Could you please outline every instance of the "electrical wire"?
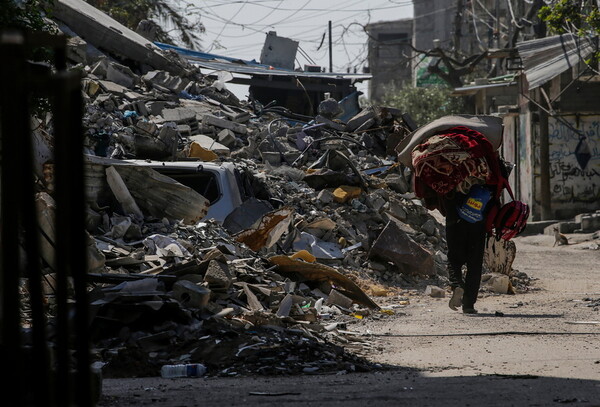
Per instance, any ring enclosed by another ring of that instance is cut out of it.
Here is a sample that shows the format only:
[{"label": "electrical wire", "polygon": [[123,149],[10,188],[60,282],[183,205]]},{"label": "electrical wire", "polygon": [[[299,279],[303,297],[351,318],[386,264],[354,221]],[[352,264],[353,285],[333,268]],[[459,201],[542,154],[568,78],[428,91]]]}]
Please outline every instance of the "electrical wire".
[{"label": "electrical wire", "polygon": [[[356,62],[366,60],[366,47],[364,41],[352,41],[353,37],[359,38],[362,33],[348,29],[352,24],[344,26],[345,21],[358,18],[366,12],[370,15],[371,11],[395,9],[413,4],[407,0],[380,2],[371,7],[356,7],[360,4],[365,4],[364,0],[349,2],[340,7],[331,6],[327,3],[327,7],[310,7],[312,0],[308,0],[298,7],[291,8],[284,5],[289,3],[284,0],[255,0],[251,2],[247,0],[231,1],[205,0],[202,6],[197,7],[205,19],[223,24],[219,31],[211,30],[206,31],[216,36],[208,51],[215,48],[217,44],[231,52],[235,52],[243,50],[247,51],[250,44],[237,44],[231,47],[224,47],[217,42],[221,38],[245,38],[253,34],[239,35],[227,34],[226,27],[233,26],[258,34],[266,34],[267,28],[274,27],[291,22],[297,25],[303,21],[313,20],[325,13],[332,12],[350,14],[336,20],[334,27],[333,44],[342,47],[347,61],[339,65],[350,70]],[[319,65],[314,61],[324,58],[328,50],[322,48],[326,33],[321,32],[315,35],[314,28],[320,25],[302,25],[303,30],[291,35],[285,36],[299,42],[315,44],[315,50],[311,50],[310,56],[303,48],[299,49],[300,55],[312,64]],[[249,6],[258,6],[269,10],[262,18],[246,23],[239,23],[234,20],[243,10],[247,15]],[[240,5],[235,14],[229,18],[224,18],[214,9],[226,6]],[[268,24],[266,18],[285,11],[292,11],[275,21]],[[350,51],[349,46],[362,46],[358,52]],[[336,35],[336,31],[341,27],[343,32]]]},{"label": "electrical wire", "polygon": [[519,29],[523,29],[525,27],[521,25],[516,21],[516,20],[513,9],[511,0],[506,0],[507,2],[509,11],[511,16],[511,20],[514,25]]},{"label": "electrical wire", "polygon": [[248,0],[246,0],[240,7],[236,13],[226,22],[225,23],[221,29],[221,30],[217,36],[213,41],[207,52],[211,52],[209,51],[212,50],[213,46],[217,41],[227,26],[242,10],[248,2]]},{"label": "electrical wire", "polygon": [[481,39],[479,35],[479,32],[476,20],[474,16],[475,16],[475,10],[474,3],[475,2],[471,1],[471,15],[473,23],[474,30],[476,38],[479,44],[485,48],[485,44]]}]

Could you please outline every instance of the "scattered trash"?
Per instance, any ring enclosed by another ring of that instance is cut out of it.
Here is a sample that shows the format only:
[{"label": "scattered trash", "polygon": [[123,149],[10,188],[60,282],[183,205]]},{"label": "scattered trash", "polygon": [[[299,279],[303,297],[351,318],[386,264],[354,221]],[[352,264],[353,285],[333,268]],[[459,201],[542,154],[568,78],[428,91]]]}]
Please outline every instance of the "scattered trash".
[{"label": "scattered trash", "polygon": [[179,365],[165,365],[161,367],[161,377],[166,378],[193,377],[199,377],[203,376],[206,372],[206,367],[201,364],[181,364]]}]

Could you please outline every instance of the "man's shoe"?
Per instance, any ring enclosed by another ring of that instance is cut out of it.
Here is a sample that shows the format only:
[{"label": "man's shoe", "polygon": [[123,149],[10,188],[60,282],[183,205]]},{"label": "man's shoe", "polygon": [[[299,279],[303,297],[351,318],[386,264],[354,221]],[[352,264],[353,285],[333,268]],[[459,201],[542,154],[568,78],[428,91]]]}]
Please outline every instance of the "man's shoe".
[{"label": "man's shoe", "polygon": [[478,312],[477,310],[472,307],[464,307],[464,305],[462,310],[464,314],[477,314]]},{"label": "man's shoe", "polygon": [[453,293],[451,298],[449,302],[449,307],[453,310],[455,311],[461,306],[462,302],[462,298],[464,293],[464,289],[460,287],[456,287],[453,289]]}]

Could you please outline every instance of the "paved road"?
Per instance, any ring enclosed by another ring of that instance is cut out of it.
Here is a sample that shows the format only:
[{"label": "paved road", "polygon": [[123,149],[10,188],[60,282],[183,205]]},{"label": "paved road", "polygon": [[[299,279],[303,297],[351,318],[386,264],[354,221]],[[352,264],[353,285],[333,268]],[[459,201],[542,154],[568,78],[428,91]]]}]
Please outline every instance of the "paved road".
[{"label": "paved road", "polygon": [[[379,319],[367,318],[352,325],[348,329],[366,334],[372,346],[367,357],[380,363],[395,366],[391,371],[337,375],[316,375],[299,377],[176,379],[105,379],[101,406],[152,405],[159,406],[258,405],[339,406],[398,406],[402,405],[437,406],[548,406],[556,405],[600,406],[600,311],[584,298],[600,299],[600,251],[586,249],[589,244],[555,247],[551,236],[538,236],[516,238],[517,254],[513,267],[536,279],[535,286],[539,290],[513,295],[483,294],[477,305],[481,314],[469,316],[449,310],[446,299],[436,299],[419,294],[411,297],[410,305],[397,309],[397,314]],[[392,304],[399,299],[389,298],[384,302]],[[588,236],[571,236],[574,241]]]}]

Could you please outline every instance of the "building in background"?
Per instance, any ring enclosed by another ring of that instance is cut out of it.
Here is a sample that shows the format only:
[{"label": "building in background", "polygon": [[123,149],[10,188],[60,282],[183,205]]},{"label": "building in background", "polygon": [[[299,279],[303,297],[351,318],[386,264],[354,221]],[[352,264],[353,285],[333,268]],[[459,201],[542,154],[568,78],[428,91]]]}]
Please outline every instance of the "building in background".
[{"label": "building in background", "polygon": [[[373,76],[369,86],[369,96],[374,101],[378,101],[393,85],[400,87],[410,84],[417,86],[427,86],[444,83],[439,77],[429,73],[427,67],[437,62],[436,57],[427,56],[419,52],[439,48],[454,59],[461,60],[469,56],[481,53],[489,49],[504,48],[512,39],[518,23],[526,12],[528,5],[521,1],[512,0],[508,2],[493,0],[468,1],[464,0],[413,0],[413,18],[399,20],[378,22],[367,25],[369,71]],[[532,39],[531,30],[525,30],[518,33],[520,40]],[[489,60],[487,69],[491,69],[493,61]]]},{"label": "building in background", "polygon": [[411,60],[413,54],[411,46],[413,31],[413,19],[403,19],[394,21],[373,23],[366,26],[366,30],[368,37],[368,55],[369,71],[372,75],[372,79],[369,84],[369,97],[373,100],[380,100],[391,85],[400,86],[412,83]]}]

